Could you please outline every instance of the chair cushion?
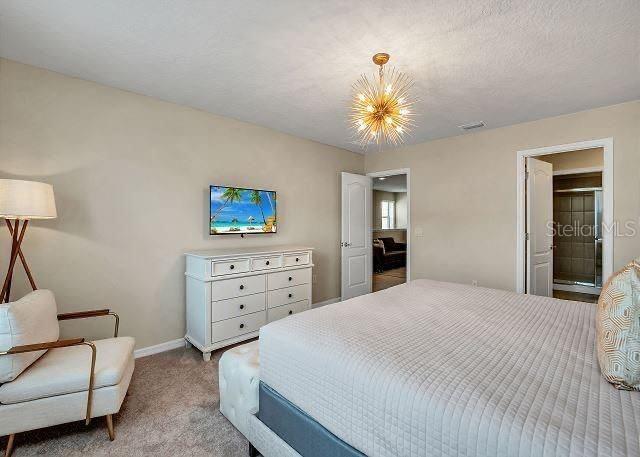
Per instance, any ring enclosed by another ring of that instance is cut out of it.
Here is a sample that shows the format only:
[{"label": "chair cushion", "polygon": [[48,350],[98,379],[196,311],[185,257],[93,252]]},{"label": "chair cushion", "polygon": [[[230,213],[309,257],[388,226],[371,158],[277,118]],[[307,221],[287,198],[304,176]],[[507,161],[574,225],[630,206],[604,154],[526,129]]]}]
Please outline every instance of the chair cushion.
[{"label": "chair cushion", "polygon": [[406,255],[406,251],[389,251],[391,252],[387,252],[384,254],[385,258],[390,259],[403,259]]},{"label": "chair cushion", "polygon": [[631,263],[615,274],[603,287],[598,304],[596,320],[598,359],[603,376],[618,389],[629,390],[640,390],[640,258]]},{"label": "chair cushion", "polygon": [[[88,390],[91,361],[91,349],[85,345],[76,346],[49,350],[38,362],[34,364],[13,382],[0,386],[0,404],[6,404],[18,403],[48,397],[84,391]],[[134,339],[129,336],[95,341],[96,351],[95,382],[94,389],[116,385],[120,382],[128,364],[133,357]]]},{"label": "chair cushion", "polygon": [[[48,290],[36,290],[17,301],[0,305],[0,353],[16,346],[47,342],[57,341],[59,337],[59,328],[55,298],[52,292]],[[0,384],[12,381],[47,351],[39,351],[30,353],[0,356]]]}]

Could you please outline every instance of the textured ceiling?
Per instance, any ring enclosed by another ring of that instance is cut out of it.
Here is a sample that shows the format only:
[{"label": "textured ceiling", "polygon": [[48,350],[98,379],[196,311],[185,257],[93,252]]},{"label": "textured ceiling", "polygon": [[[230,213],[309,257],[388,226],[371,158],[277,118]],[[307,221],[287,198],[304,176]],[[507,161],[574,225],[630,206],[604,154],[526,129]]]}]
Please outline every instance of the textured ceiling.
[{"label": "textured ceiling", "polygon": [[93,0],[0,0],[0,56],[10,59],[280,130],[295,135],[359,152],[346,123],[351,84],[362,73],[376,71],[370,59],[373,53],[384,50],[393,56],[390,63],[416,78],[415,93],[421,100],[416,109],[418,127],[408,142],[415,143],[462,133],[456,126],[481,119],[492,128],[640,98],[640,0],[506,0],[484,1],[443,0],[427,1],[337,1]]}]

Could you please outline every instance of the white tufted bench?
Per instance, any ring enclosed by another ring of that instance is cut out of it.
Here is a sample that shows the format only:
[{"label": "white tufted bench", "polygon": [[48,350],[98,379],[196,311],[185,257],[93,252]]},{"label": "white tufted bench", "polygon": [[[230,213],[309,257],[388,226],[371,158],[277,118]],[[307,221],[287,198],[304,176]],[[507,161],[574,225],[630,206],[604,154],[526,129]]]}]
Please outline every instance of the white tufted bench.
[{"label": "white tufted bench", "polygon": [[249,437],[249,418],[258,412],[259,404],[259,343],[257,340],[228,350],[221,356],[219,365],[220,412],[244,435]]}]

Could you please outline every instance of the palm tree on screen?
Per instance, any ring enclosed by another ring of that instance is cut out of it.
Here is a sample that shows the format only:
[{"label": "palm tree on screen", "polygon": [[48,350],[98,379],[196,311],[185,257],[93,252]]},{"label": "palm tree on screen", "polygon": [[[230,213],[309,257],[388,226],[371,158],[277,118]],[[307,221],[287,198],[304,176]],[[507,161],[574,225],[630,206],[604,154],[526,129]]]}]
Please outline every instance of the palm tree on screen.
[{"label": "palm tree on screen", "polygon": [[271,214],[275,214],[275,212],[273,204],[271,197],[271,192],[265,192],[265,194],[266,196],[271,209]]},{"label": "palm tree on screen", "polygon": [[263,222],[266,226],[266,221],[265,216],[263,210],[261,206],[262,202],[262,198],[260,194],[260,191],[256,190],[252,190],[250,194],[250,199],[251,203],[257,205],[260,210],[262,216]]},{"label": "palm tree on screen", "polygon": [[224,191],[222,195],[222,199],[225,199],[223,203],[210,218],[210,222],[213,223],[215,219],[222,210],[226,206],[231,203],[237,202],[241,200],[243,191],[237,188],[229,187]]}]

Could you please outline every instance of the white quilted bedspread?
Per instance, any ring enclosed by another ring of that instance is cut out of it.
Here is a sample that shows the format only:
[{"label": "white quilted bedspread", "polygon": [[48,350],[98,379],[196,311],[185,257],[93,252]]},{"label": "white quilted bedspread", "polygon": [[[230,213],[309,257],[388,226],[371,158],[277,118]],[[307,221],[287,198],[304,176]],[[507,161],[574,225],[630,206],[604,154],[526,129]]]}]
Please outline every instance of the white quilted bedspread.
[{"label": "white quilted bedspread", "polygon": [[411,283],[295,315],[262,327],[260,334],[261,379],[344,441],[371,457],[422,456],[640,456],[640,392],[617,391],[600,376],[595,347],[594,305],[518,294],[504,291],[417,279]]}]

